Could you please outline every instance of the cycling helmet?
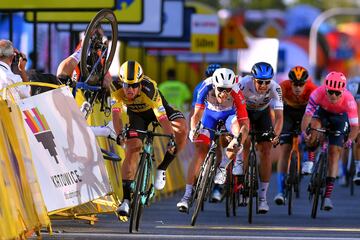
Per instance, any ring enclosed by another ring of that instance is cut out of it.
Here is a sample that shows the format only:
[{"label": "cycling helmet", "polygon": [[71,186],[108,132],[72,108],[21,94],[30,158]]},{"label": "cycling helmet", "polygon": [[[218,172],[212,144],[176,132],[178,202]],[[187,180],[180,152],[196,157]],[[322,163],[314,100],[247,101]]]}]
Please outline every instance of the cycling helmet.
[{"label": "cycling helmet", "polygon": [[136,61],[135,61],[129,60],[131,61],[127,61],[121,65],[119,72],[119,77],[122,82],[128,84],[133,84],[141,82],[144,76],[142,68],[140,64]]},{"label": "cycling helmet", "polygon": [[346,85],[346,78],[343,73],[339,72],[335,72],[333,71],[328,74],[325,79],[325,85],[328,90],[341,91],[342,91],[345,89]]},{"label": "cycling helmet", "polygon": [[259,79],[272,79],[274,75],[274,72],[272,67],[269,63],[263,62],[259,62],[255,64],[254,65],[251,70],[251,73],[254,78]]},{"label": "cycling helmet", "polygon": [[236,81],[235,74],[231,69],[225,68],[220,68],[216,70],[215,71],[212,77],[213,79],[213,84],[216,86],[214,87],[228,88],[232,88],[235,84]]},{"label": "cycling helmet", "polygon": [[295,66],[289,71],[288,76],[291,81],[295,83],[305,83],[309,76],[308,72],[304,67],[300,66]]},{"label": "cycling helmet", "polygon": [[210,64],[209,66],[208,64],[207,70],[206,68],[205,74],[207,78],[212,76],[216,69],[221,68],[222,67],[218,64]]}]

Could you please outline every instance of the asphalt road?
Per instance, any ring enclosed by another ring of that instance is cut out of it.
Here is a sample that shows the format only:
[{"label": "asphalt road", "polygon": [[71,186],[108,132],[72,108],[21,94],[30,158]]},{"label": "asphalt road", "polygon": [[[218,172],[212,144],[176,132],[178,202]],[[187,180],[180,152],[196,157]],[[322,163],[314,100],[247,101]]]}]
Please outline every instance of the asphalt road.
[{"label": "asphalt road", "polygon": [[138,233],[128,234],[129,223],[120,222],[114,214],[99,215],[99,221],[94,225],[90,225],[83,221],[73,220],[52,220],[54,235],[50,237],[46,232],[42,233],[43,239],[360,239],[360,187],[355,187],[355,196],[350,196],[349,189],[336,185],[332,198],[333,198],[334,209],[329,212],[319,211],[316,219],[310,218],[311,205],[305,190],[310,177],[305,177],[302,182],[302,190],[300,198],[295,200],[292,217],[287,215],[287,206],[277,206],[273,201],[276,191],[276,176],[273,174],[268,196],[270,211],[265,215],[254,215],[252,224],[247,223],[247,207],[239,208],[236,216],[226,217],[225,212],[225,203],[206,203],[204,212],[200,212],[195,227],[190,226],[191,214],[179,213],[176,208],[176,204],[183,194],[178,193],[173,196],[155,203],[145,209]]}]

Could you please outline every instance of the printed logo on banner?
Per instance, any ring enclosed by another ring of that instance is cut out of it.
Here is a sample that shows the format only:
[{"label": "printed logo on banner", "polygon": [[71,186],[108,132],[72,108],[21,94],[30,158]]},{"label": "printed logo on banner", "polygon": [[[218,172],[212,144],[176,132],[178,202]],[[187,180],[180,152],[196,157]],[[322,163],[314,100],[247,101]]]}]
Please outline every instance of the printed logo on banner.
[{"label": "printed logo on banner", "polygon": [[124,8],[128,7],[135,1],[133,0],[117,0],[116,3],[116,9],[120,9],[120,10]]},{"label": "printed logo on banner", "polygon": [[23,111],[23,112],[26,117],[25,121],[26,121],[29,127],[33,133],[38,142],[43,144],[44,148],[48,150],[50,154],[55,160],[58,165],[60,163],[59,162],[57,158],[56,146],[54,141],[54,137],[44,116],[44,115],[39,112],[38,108],[32,108],[31,110],[27,110]]}]

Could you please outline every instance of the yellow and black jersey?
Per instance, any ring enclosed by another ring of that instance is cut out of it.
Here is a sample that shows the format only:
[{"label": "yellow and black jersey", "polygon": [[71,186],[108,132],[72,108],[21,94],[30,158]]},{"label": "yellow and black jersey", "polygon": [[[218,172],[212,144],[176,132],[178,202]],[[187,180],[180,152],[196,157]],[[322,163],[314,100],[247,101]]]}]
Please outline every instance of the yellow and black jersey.
[{"label": "yellow and black jersey", "polygon": [[166,111],[164,105],[167,104],[165,100],[164,104],[161,95],[158,89],[155,81],[146,76],[145,75],[141,82],[141,86],[139,94],[132,100],[127,99],[121,86],[120,85],[118,89],[111,93],[112,98],[116,101],[112,108],[121,108],[123,104],[130,110],[134,112],[140,112],[153,111],[155,115],[158,119],[166,115]]}]

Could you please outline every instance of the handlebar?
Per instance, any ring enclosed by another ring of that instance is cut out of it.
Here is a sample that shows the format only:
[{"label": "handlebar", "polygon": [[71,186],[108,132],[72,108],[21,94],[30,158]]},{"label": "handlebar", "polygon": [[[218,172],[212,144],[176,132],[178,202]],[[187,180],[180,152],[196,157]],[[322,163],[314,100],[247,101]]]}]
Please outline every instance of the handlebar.
[{"label": "handlebar", "polygon": [[335,136],[339,136],[343,134],[345,134],[338,130],[334,131],[326,128],[312,128],[310,124],[309,124],[307,128],[306,129],[306,134],[309,134],[311,130],[316,131],[322,133],[326,135],[333,134]]}]

